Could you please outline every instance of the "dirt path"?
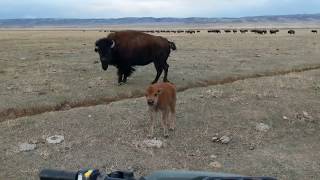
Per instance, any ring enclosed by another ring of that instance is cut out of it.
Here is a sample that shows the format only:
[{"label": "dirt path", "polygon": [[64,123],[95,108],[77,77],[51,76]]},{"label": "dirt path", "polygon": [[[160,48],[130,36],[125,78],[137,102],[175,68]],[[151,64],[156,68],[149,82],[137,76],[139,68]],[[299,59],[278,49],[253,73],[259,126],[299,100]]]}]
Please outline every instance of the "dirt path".
[{"label": "dirt path", "polygon": [[[158,126],[156,136],[166,144],[161,149],[152,149],[144,147],[141,143],[146,139],[147,127],[146,104],[144,98],[136,98],[114,102],[109,104],[89,107],[75,108],[70,110],[57,112],[49,112],[38,115],[0,122],[0,179],[26,179],[35,178],[40,168],[63,168],[74,170],[85,167],[94,167],[109,171],[113,169],[133,169],[139,175],[144,175],[158,169],[179,169],[202,170],[238,173],[248,175],[264,175],[275,176],[281,179],[320,179],[320,158],[319,131],[320,109],[320,70],[313,70],[307,72],[295,73],[279,76],[242,80],[233,83],[192,89],[178,93],[177,112],[177,129],[168,139],[164,139]],[[65,139],[61,144],[53,145],[46,142],[45,138],[56,134],[63,135]],[[28,152],[19,152],[18,145],[25,142],[36,143],[36,149]],[[224,135],[229,136],[231,140],[227,145],[210,141],[215,136],[220,137]],[[271,128],[264,131],[256,130],[258,123],[263,123]],[[222,168],[213,168],[209,164],[216,161],[221,164]]]}]

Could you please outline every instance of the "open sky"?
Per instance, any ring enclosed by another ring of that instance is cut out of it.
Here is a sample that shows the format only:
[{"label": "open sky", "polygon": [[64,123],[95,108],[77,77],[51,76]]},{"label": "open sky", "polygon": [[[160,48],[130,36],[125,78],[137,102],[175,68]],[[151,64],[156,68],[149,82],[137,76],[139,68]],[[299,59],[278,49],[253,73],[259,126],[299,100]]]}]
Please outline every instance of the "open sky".
[{"label": "open sky", "polygon": [[320,0],[0,0],[0,19],[15,18],[108,18],[131,17],[239,17],[248,16],[271,15],[296,14],[303,14],[320,13]]}]

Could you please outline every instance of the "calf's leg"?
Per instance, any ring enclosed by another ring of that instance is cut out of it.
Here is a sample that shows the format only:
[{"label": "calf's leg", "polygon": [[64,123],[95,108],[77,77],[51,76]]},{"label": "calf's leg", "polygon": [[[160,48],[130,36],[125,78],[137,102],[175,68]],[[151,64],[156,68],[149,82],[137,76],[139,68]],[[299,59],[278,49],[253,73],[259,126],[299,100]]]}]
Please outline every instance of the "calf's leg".
[{"label": "calf's leg", "polygon": [[162,119],[161,123],[163,128],[164,137],[168,137],[169,136],[168,131],[168,119],[169,111],[167,110],[163,110],[162,113]]},{"label": "calf's leg", "polygon": [[148,137],[151,138],[154,136],[154,129],[156,116],[156,112],[151,108],[149,106],[148,114],[149,112],[150,124],[150,125]]},{"label": "calf's leg", "polygon": [[175,104],[176,103],[170,105],[170,109],[171,113],[170,111],[170,117],[169,130],[174,130],[176,126],[176,115]]}]

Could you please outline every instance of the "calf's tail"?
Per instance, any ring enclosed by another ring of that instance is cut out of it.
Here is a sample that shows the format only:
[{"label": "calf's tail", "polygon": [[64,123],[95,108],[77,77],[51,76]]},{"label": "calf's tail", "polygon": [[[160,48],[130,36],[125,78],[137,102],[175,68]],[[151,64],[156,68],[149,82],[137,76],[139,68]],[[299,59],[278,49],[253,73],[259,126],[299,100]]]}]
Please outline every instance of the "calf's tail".
[{"label": "calf's tail", "polygon": [[175,50],[177,49],[175,43],[170,41],[168,41],[170,48],[170,49]]}]

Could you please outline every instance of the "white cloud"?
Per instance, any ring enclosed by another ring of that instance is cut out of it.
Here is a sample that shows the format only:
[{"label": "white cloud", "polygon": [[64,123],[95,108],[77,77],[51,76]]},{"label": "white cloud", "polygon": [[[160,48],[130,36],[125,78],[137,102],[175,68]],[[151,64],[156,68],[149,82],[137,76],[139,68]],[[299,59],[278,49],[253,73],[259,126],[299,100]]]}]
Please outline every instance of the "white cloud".
[{"label": "white cloud", "polygon": [[99,14],[104,17],[107,16],[119,17],[130,16],[160,16],[164,17],[173,16],[183,17],[188,16],[218,16],[221,14],[226,14],[226,12],[243,8],[253,8],[260,7],[267,3],[270,0],[203,0],[140,0],[108,0],[110,1],[102,0],[91,0],[81,5],[80,8],[92,14]]},{"label": "white cloud", "polygon": [[23,17],[27,16],[36,17],[54,17],[91,18],[130,17],[128,16],[139,17],[143,16],[164,17],[232,17],[258,15],[277,14],[315,13],[320,11],[320,0],[254,0],[45,0],[30,0],[26,1],[18,0],[0,0],[0,18],[9,17]]}]

